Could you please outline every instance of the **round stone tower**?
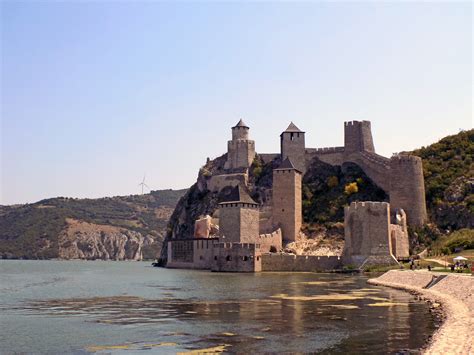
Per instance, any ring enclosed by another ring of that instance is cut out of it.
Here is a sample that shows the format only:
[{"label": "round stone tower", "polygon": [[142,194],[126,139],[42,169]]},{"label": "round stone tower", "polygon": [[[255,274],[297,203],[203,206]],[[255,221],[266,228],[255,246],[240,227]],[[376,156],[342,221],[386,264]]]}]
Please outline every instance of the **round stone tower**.
[{"label": "round stone tower", "polygon": [[242,119],[240,119],[236,126],[232,127],[232,140],[248,140],[249,138],[249,127],[244,123]]},{"label": "round stone tower", "polygon": [[423,170],[421,158],[409,155],[394,155],[390,160],[390,188],[389,192],[390,198],[390,205],[393,210],[402,209],[406,212],[408,225],[414,227],[419,227],[423,225],[427,222],[427,216],[425,194]]}]

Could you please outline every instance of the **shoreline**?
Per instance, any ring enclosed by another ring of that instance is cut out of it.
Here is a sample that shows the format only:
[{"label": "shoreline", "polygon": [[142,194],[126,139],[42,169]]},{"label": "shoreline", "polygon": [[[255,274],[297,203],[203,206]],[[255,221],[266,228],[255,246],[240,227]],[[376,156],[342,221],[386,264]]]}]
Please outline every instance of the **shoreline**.
[{"label": "shoreline", "polygon": [[[474,354],[473,336],[474,316],[474,277],[467,275],[433,273],[425,271],[391,270],[376,278],[370,279],[366,282],[373,285],[384,286],[406,291],[419,296],[432,304],[430,308],[440,309],[444,320],[439,328],[435,331],[427,345],[420,350],[425,354]],[[439,276],[443,276],[436,282],[431,281]]]}]

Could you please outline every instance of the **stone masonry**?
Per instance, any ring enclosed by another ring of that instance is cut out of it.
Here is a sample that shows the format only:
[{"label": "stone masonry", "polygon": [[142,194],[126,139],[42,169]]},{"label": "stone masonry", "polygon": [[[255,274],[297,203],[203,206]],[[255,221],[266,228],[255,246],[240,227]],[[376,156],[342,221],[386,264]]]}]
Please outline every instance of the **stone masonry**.
[{"label": "stone masonry", "polygon": [[259,213],[258,204],[254,202],[245,190],[239,185],[233,189],[227,199],[219,204],[219,233],[223,242],[244,243],[255,243],[259,236]]},{"label": "stone masonry", "polygon": [[278,168],[273,170],[273,222],[282,229],[283,239],[287,242],[292,242],[297,240],[302,224],[302,174],[293,164],[290,158],[286,158]]},{"label": "stone masonry", "polygon": [[255,143],[253,140],[249,140],[249,128],[241,119],[236,126],[232,127],[232,140],[228,141],[228,152],[227,161],[225,164],[224,168],[231,171],[236,170],[240,170],[249,168],[255,157]]},{"label": "stone masonry", "polygon": [[343,255],[344,262],[358,267],[362,267],[372,265],[394,265],[398,264],[396,259],[392,253],[390,233],[390,207],[388,203],[384,202],[353,202],[351,205],[345,208],[345,217],[344,221],[345,227],[345,243]]}]

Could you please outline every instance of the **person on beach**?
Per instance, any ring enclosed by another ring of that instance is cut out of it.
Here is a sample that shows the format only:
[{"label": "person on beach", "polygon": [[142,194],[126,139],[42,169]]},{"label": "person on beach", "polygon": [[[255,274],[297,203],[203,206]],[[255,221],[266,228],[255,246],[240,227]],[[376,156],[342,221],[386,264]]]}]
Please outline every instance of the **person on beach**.
[{"label": "person on beach", "polygon": [[431,265],[429,265],[427,267],[429,272],[430,270],[431,272]]}]

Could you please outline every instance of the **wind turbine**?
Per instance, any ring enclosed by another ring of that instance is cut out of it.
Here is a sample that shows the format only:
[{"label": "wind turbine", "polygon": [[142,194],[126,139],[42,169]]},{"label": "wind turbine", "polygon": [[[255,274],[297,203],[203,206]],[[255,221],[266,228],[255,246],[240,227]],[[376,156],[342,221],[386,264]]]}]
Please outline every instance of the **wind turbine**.
[{"label": "wind turbine", "polygon": [[146,175],[144,173],[144,176],[142,182],[137,185],[140,186],[141,186],[142,190],[142,196],[144,192],[144,187],[145,187],[149,189],[151,188],[147,187],[149,186],[145,184],[145,179]]}]

